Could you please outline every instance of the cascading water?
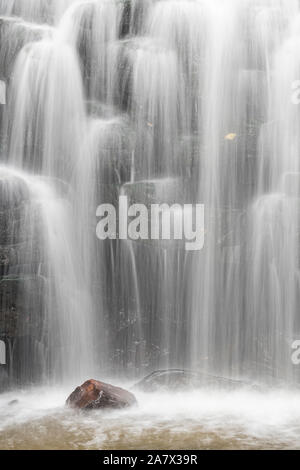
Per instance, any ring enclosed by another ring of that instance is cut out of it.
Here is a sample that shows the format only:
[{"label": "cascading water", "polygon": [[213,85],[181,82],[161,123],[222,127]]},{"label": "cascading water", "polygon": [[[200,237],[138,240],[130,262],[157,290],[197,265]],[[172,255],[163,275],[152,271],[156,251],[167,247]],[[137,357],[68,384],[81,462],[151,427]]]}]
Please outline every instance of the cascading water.
[{"label": "cascading water", "polygon": [[[33,221],[19,228],[22,234],[25,229],[30,231],[26,265],[31,275],[39,275],[46,283],[46,288],[36,291],[38,309],[38,299],[42,308],[39,321],[42,329],[37,333],[39,348],[45,350],[39,359],[33,358],[32,339],[22,340],[20,348],[15,337],[28,338],[18,331],[18,321],[13,334],[9,339],[12,345],[9,360],[11,375],[20,381],[63,380],[85,377],[86,369],[93,373],[94,354],[92,305],[90,295],[90,287],[85,279],[79,242],[76,209],[69,201],[75,197],[70,182],[75,180],[75,172],[83,153],[87,125],[79,63],[75,50],[62,39],[60,29],[53,29],[16,19],[2,17],[6,38],[22,38],[20,43],[8,41],[7,48],[2,47],[0,54],[4,65],[10,64],[9,55],[15,55],[21,49],[14,62],[13,68],[4,67],[2,76],[8,84],[8,105],[3,112],[3,133],[2,158],[12,170],[7,170],[9,174],[27,188],[31,195],[29,200],[40,206],[40,211],[33,216],[38,220],[38,225]],[[6,277],[16,270],[16,290],[7,300],[4,292],[4,308],[11,308],[8,302],[14,302],[13,295],[17,295],[21,305],[29,297],[30,305],[34,305],[34,294],[23,280],[23,263],[16,254],[16,260],[8,258]],[[11,12],[20,15],[25,9],[31,20],[41,20],[36,11],[50,5],[42,2],[32,4],[32,9],[26,9],[24,3],[18,2],[20,8]],[[4,243],[3,248],[17,253],[24,248],[18,244]],[[21,356],[27,364],[27,373],[15,371]],[[18,355],[14,354],[15,348],[19,348]],[[22,315],[22,311],[15,313],[17,317]],[[10,206],[4,208],[10,214]],[[85,346],[88,337],[90,347]],[[22,26],[26,27],[24,36]],[[30,203],[28,211],[32,210]],[[7,331],[4,335],[7,341]],[[42,34],[35,35],[35,31]],[[35,240],[38,233],[39,239]]]},{"label": "cascading water", "polygon": [[114,98],[114,73],[115,71],[114,54],[112,50],[114,44],[119,38],[121,32],[124,9],[124,4],[115,0],[109,1],[90,1],[88,2],[84,1],[74,3],[73,7],[67,12],[62,20],[61,27],[66,40],[72,44],[77,46],[83,63],[84,79],[86,87],[87,95],[90,99],[101,101],[104,103],[112,103]]},{"label": "cascading water", "polygon": [[79,151],[85,136],[84,130],[85,120],[82,87],[78,64],[74,51],[67,45],[63,44],[56,37],[51,40],[43,40],[24,47],[16,61],[10,87],[7,122],[8,150],[8,161],[15,165],[31,169],[36,172],[69,180],[80,157]]},{"label": "cascading water", "polygon": [[17,16],[29,21],[46,22],[44,21],[57,22],[66,9],[77,0],[56,0],[52,1],[42,0],[26,0],[26,2],[23,0],[0,0],[0,14],[10,16]]},{"label": "cascading water", "polygon": [[246,328],[248,332],[245,357],[252,360],[253,375],[276,377],[291,382],[298,380],[297,368],[293,367],[288,346],[299,333],[299,257],[298,253],[299,231],[299,109],[294,100],[294,83],[299,72],[299,62],[297,58],[299,47],[299,17],[295,16],[288,26],[286,34],[273,57],[272,75],[269,79],[270,100],[268,104],[267,122],[262,125],[259,144],[259,154],[257,199],[252,203],[249,241],[250,245],[250,255],[253,259],[248,272],[248,311]]},{"label": "cascading water", "polygon": [[[299,80],[300,12],[298,1],[264,0],[140,0],[22,1],[0,2],[0,77],[7,85],[7,105],[1,109],[2,160],[26,185],[40,188],[40,197],[45,201],[40,223],[48,237],[43,237],[44,263],[51,272],[49,294],[42,296],[49,328],[49,337],[63,334],[54,363],[64,373],[76,363],[83,374],[87,363],[91,372],[100,368],[108,374],[140,375],[159,367],[186,367],[228,377],[271,383],[277,380],[296,384],[299,375],[291,360],[292,343],[299,333],[298,199],[299,195],[299,106],[293,103],[293,83]],[[107,240],[101,243],[96,237],[96,207],[103,202],[118,205],[119,195],[126,195],[132,203],[205,204],[205,247],[201,252],[187,253],[182,242]],[[65,202],[61,199],[58,188],[64,188]]]},{"label": "cascading water", "polygon": [[[45,178],[33,176],[7,167],[0,167],[1,202],[1,275],[1,307],[5,314],[2,325],[10,353],[8,360],[11,371],[10,378],[22,383],[39,380],[69,380],[73,377],[82,377],[92,365],[92,348],[87,349],[84,342],[90,326],[87,315],[90,301],[78,267],[76,247],[72,231],[71,210],[64,194],[66,188],[61,185],[56,190],[54,185]],[[81,312],[87,312],[84,317]]]}]

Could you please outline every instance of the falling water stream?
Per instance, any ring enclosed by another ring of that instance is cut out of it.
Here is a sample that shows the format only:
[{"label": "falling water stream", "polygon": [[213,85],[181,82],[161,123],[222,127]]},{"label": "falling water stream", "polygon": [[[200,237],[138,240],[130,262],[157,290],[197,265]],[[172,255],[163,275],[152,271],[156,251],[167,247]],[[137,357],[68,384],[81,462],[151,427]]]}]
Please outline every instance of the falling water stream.
[{"label": "falling water stream", "polygon": [[[300,367],[292,359],[294,342],[300,339],[299,205],[300,191],[300,1],[289,0],[0,0],[0,80],[6,85],[6,104],[0,104],[0,340],[6,343],[8,363],[0,368],[0,448],[300,448]],[[131,204],[205,204],[205,243],[203,251],[188,252],[180,240],[97,240],[97,206],[111,203],[118,209],[119,195],[127,196]],[[191,384],[186,391],[136,392],[140,407],[120,412],[79,415],[62,407],[72,387],[91,377],[131,385],[153,370],[179,368],[201,373],[200,389]]]}]

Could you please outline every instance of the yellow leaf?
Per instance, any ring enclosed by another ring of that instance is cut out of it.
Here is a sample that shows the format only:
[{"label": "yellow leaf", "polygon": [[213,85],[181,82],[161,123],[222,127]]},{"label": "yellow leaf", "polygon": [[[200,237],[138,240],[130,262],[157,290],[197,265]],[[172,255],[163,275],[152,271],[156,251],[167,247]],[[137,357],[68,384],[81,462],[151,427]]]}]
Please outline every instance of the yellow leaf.
[{"label": "yellow leaf", "polygon": [[232,133],[230,133],[225,136],[225,140],[229,140],[232,141],[236,139],[237,135],[238,134]]}]

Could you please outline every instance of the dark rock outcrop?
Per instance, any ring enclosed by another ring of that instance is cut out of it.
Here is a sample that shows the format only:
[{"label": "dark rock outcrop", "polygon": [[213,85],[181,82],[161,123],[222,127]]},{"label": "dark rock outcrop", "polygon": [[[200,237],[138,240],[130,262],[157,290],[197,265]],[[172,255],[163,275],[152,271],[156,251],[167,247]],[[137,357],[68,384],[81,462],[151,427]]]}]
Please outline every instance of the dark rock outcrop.
[{"label": "dark rock outcrop", "polygon": [[176,369],[170,369],[168,370],[162,370],[156,371],[145,377],[134,386],[134,389],[146,392],[153,392],[165,390],[169,391],[180,390],[184,390],[192,388],[207,388],[207,387],[223,389],[234,389],[244,387],[256,388],[254,385],[224,377],[216,376],[209,374],[196,371]]},{"label": "dark rock outcrop", "polygon": [[135,396],[130,392],[124,389],[108,384],[91,379],[87,381],[82,385],[76,388],[74,392],[68,397],[66,404],[72,407],[86,410],[97,409],[119,409],[129,407],[137,404]]},{"label": "dark rock outcrop", "polygon": [[19,400],[16,399],[11,401],[8,403],[8,406],[15,406],[19,404]]}]

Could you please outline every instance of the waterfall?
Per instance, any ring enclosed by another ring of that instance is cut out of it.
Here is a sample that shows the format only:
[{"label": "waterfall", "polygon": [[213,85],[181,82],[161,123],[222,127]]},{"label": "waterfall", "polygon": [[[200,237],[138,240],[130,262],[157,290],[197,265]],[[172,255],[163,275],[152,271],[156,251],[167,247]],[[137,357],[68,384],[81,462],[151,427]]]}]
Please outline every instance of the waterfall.
[{"label": "waterfall", "polygon": [[[300,337],[299,304],[299,197],[300,167],[299,98],[300,6],[298,0],[0,0],[0,78],[7,86],[7,105],[0,105],[1,164],[0,189],[5,204],[0,201],[2,219],[16,210],[14,198],[21,198],[16,209],[26,206],[25,220],[17,216],[18,240],[26,235],[26,248],[14,239],[15,224],[10,221],[5,232],[9,238],[0,244],[3,283],[13,277],[20,305],[30,305],[35,316],[41,304],[38,340],[34,341],[41,357],[38,376],[57,380],[92,374],[139,376],[158,368],[183,367],[221,376],[271,384],[281,382],[295,385],[300,375],[292,360],[292,343]],[[97,206],[110,203],[119,211],[119,195],[126,196],[130,204],[183,204],[205,204],[205,245],[202,251],[188,252],[183,240],[97,240]],[[8,308],[0,307],[0,340],[3,335],[1,327]],[[39,283],[35,299],[30,275]],[[30,345],[24,344],[26,361],[32,354]]]},{"label": "waterfall", "polygon": [[[82,378],[92,366],[92,348],[86,348],[85,341],[90,327],[88,316],[90,300],[78,264],[75,240],[72,232],[71,209],[65,195],[65,187],[55,187],[54,183],[40,176],[35,176],[7,167],[0,167],[1,200],[1,232],[2,274],[1,283],[5,286],[2,290],[2,308],[6,309],[5,329],[11,345],[11,360],[12,374],[19,380],[35,380],[40,372],[45,380],[69,380],[74,377]],[[17,353],[17,362],[13,360]]]},{"label": "waterfall", "polygon": [[[19,343],[12,337],[11,369],[20,361],[22,355],[30,366],[30,360],[38,364],[40,379],[59,381],[84,378],[88,370],[93,374],[94,356],[95,352],[93,310],[88,281],[85,277],[85,267],[82,263],[83,251],[80,235],[81,220],[77,219],[73,184],[76,180],[76,173],[82,159],[86,157],[87,148],[85,144],[88,124],[85,108],[84,93],[77,51],[62,38],[63,34],[59,27],[53,29],[44,24],[40,25],[30,22],[41,18],[36,18],[38,8],[51,6],[42,2],[32,4],[32,10],[26,9],[24,3],[16,2],[16,9],[7,13],[22,16],[24,11],[31,16],[26,23],[20,18],[16,19],[3,17],[3,27],[7,36],[7,49],[2,48],[1,55],[4,71],[3,76],[8,84],[8,103],[3,112],[3,127],[2,158],[10,175],[27,187],[31,194],[27,212],[33,211],[32,204],[39,207],[38,217],[34,209],[34,219],[18,229],[20,237],[24,230],[29,230],[28,237],[30,245],[25,254],[29,259],[25,266],[21,261],[8,258],[6,276],[15,275],[17,284],[16,291],[20,303],[30,301],[33,315],[37,308],[42,307],[39,322],[42,327],[38,343],[44,350],[40,359],[30,359],[33,351],[27,343],[17,353],[13,354]],[[31,287],[23,283],[24,270],[28,267],[30,275],[36,275],[45,280],[45,288],[36,290],[36,306]],[[21,248],[9,240],[1,248],[18,253]],[[18,371],[16,379],[24,378],[23,371]],[[10,38],[17,38],[21,43],[11,42]],[[14,56],[13,66],[9,65],[11,56]],[[34,376],[30,374],[25,380],[31,380]],[[39,259],[37,273],[35,266]],[[37,233],[40,241],[35,241]],[[13,296],[8,302],[14,302]],[[10,214],[10,207],[5,207]]]},{"label": "waterfall", "polygon": [[[298,252],[299,214],[298,210],[299,194],[299,107],[293,101],[293,85],[299,72],[298,52],[299,48],[299,15],[291,20],[285,36],[273,55],[272,74],[269,78],[270,100],[268,104],[267,122],[263,124],[260,133],[257,198],[250,208],[250,226],[251,234],[249,238],[251,262],[248,275],[248,312],[251,322],[247,318],[246,354],[247,360],[251,357],[251,369],[254,375],[277,377],[291,382],[298,379],[297,372],[291,361],[288,346],[299,331],[299,259]],[[253,336],[256,341],[250,341]]]},{"label": "waterfall", "polygon": [[56,0],[52,1],[44,0],[28,0],[24,2],[24,0],[0,0],[0,15],[17,16],[29,21],[35,21],[40,23],[47,22],[57,22],[69,6],[77,0]]},{"label": "waterfall", "polygon": [[73,50],[67,45],[60,42],[56,37],[51,40],[44,40],[27,45],[21,51],[16,61],[10,85],[7,126],[6,134],[9,138],[8,143],[8,161],[20,167],[29,168],[36,172],[69,180],[80,157],[79,151],[84,137],[85,116],[82,85],[77,59]]},{"label": "waterfall", "polygon": [[113,101],[115,64],[112,48],[114,44],[119,38],[121,32],[124,7],[123,3],[116,0],[104,1],[84,1],[75,3],[69,10],[62,19],[60,27],[66,40],[77,46],[84,70],[84,76],[87,94],[90,99],[110,103]]}]

